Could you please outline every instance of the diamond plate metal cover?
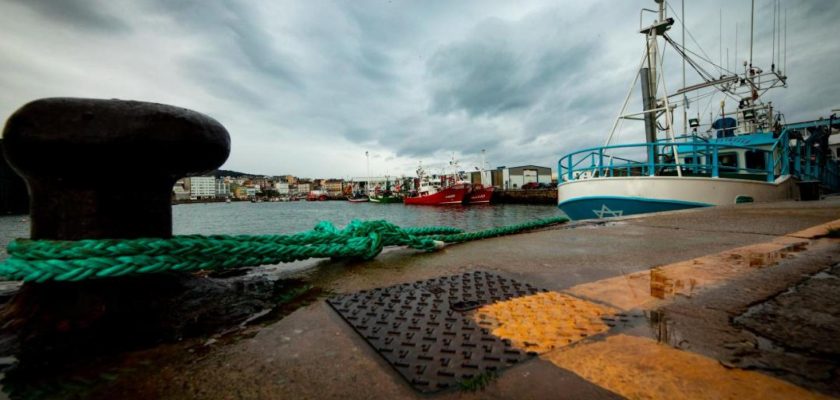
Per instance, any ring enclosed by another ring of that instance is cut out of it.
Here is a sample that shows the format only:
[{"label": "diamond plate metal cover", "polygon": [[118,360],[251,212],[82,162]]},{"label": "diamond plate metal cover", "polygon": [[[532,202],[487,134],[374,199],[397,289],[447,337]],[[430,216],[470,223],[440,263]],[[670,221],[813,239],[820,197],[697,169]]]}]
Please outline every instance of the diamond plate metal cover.
[{"label": "diamond plate metal cover", "polygon": [[518,363],[533,355],[512,347],[510,341],[491,335],[491,327],[474,322],[471,311],[484,305],[545,291],[527,284],[483,271],[462,274],[403,284],[332,297],[326,301],[401,375],[418,391],[428,393],[458,386],[459,382],[487,373],[493,373]]}]

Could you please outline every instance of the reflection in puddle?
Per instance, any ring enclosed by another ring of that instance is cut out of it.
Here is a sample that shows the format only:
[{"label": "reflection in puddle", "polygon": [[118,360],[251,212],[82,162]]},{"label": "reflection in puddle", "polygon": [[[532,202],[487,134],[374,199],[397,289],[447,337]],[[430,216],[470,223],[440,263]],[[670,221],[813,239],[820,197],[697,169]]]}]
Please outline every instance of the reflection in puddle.
[{"label": "reflection in puddle", "polygon": [[692,297],[701,291],[713,285],[753,271],[757,268],[763,268],[777,264],[780,260],[805,249],[808,242],[801,239],[782,237],[771,242],[752,245],[654,268],[647,271],[636,272],[576,286],[566,292],[578,297],[604,303],[623,310],[640,309],[651,309],[676,296]]},{"label": "reflection in puddle", "polygon": [[672,278],[668,276],[668,271],[660,267],[657,267],[650,270],[650,296],[660,299],[665,299],[666,296],[670,297],[676,294],[682,294],[690,297],[693,293],[697,283],[696,279],[689,277]]},{"label": "reflection in puddle", "polygon": [[677,348],[685,348],[688,342],[679,331],[675,329],[675,323],[666,314],[664,310],[652,310],[644,312],[647,319],[650,336],[659,343],[668,345]]}]

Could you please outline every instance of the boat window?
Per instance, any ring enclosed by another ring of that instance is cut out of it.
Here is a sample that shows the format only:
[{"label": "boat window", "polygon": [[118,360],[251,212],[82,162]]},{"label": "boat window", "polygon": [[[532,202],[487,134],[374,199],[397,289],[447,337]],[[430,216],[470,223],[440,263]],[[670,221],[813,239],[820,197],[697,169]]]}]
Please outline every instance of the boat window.
[{"label": "boat window", "polygon": [[750,150],[745,153],[746,163],[746,169],[756,169],[763,170],[765,167],[765,153],[761,151],[754,150]]},{"label": "boat window", "polygon": [[737,159],[737,153],[720,153],[718,156],[719,165],[724,167],[728,167],[737,168],[738,164]]},{"label": "boat window", "polygon": [[694,164],[695,160],[694,161],[694,157],[684,157],[684,159],[683,163],[686,164]]}]

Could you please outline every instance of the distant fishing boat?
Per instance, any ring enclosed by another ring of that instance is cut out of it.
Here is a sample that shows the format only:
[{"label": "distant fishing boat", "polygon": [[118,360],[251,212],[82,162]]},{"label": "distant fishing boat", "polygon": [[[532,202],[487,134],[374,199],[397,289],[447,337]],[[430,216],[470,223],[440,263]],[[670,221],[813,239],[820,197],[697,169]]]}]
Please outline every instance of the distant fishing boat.
[{"label": "distant fishing boat", "polygon": [[466,200],[466,204],[488,204],[491,202],[495,187],[490,184],[489,179],[485,180],[486,165],[485,156],[485,150],[482,149],[481,165],[478,169],[480,173],[480,183],[475,183],[471,185]]},{"label": "distant fishing boat", "polygon": [[352,196],[347,196],[347,200],[350,202],[355,203],[369,202],[370,201],[369,197],[361,194],[357,194]]},{"label": "distant fishing boat", "polygon": [[377,203],[385,204],[402,203],[403,199],[401,196],[384,194],[382,195],[371,195],[369,198],[370,202]]},{"label": "distant fishing boat", "polygon": [[482,183],[477,183],[471,185],[467,199],[467,204],[488,204],[492,201],[492,196],[495,190],[495,187],[491,186],[484,187]]},{"label": "distant fishing boat", "polygon": [[329,199],[328,194],[326,191],[318,190],[311,190],[307,196],[307,201],[324,201]]},{"label": "distant fishing boat", "polygon": [[[752,42],[750,46],[750,60],[744,63],[742,72],[729,71],[723,66],[714,65],[721,75],[713,76],[690,56],[695,53],[674,41],[667,34],[675,20],[666,16],[665,2],[658,0],[658,18],[639,32],[645,35],[645,50],[631,88],[603,146],[585,149],[563,156],[559,161],[558,207],[573,219],[599,218],[749,202],[765,202],[796,198],[803,185],[819,185],[826,191],[840,191],[839,163],[831,159],[827,142],[832,128],[840,128],[840,123],[832,118],[784,125],[784,117],[769,103],[763,103],[759,98],[769,90],[786,86],[787,77],[782,70],[781,51],[767,72],[752,63]],[[722,100],[717,119],[709,124],[708,134],[698,133],[701,115],[689,119],[687,111],[683,112],[684,134],[677,137],[673,114],[676,107],[689,108],[688,93],[695,93],[693,100],[716,95],[735,100],[737,108],[726,110]],[[670,94],[667,90],[662,61],[665,47],[670,47],[699,74],[704,82],[686,87],[684,77],[682,88]],[[646,142],[613,145],[614,134],[621,121],[626,119],[644,120]],[[624,113],[633,90],[640,80],[643,112]]]},{"label": "distant fishing boat", "polygon": [[456,176],[443,175],[439,185],[436,185],[428,178],[421,164],[417,170],[418,180],[419,184],[415,196],[405,197],[404,202],[407,205],[448,205],[463,204],[469,189],[469,184],[459,181]]},{"label": "distant fishing boat", "polygon": [[374,194],[370,195],[369,198],[370,202],[383,204],[403,203],[403,197],[395,193],[391,190],[391,186],[390,177],[386,176],[386,186],[384,192],[378,184],[374,190]]},{"label": "distant fishing boat", "polygon": [[463,184],[459,184],[441,189],[431,186],[421,187],[416,197],[406,197],[403,202],[407,205],[458,205],[462,204],[467,193],[467,186]]}]

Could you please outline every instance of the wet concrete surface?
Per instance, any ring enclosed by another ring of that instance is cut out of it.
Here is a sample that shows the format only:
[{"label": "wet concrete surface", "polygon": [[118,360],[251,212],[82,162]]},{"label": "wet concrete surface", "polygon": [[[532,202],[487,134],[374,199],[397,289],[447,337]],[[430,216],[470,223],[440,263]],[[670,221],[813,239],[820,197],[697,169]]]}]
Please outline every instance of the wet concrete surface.
[{"label": "wet concrete surface", "polygon": [[[840,218],[840,198],[815,202],[743,205],[618,220],[600,224],[583,224],[571,229],[563,227],[451,246],[434,254],[402,249],[388,251],[368,262],[323,260],[300,264],[295,272],[268,268],[272,275],[302,279],[325,292],[345,293],[482,269],[554,291],[564,291],[583,284],[616,277],[768,240]],[[421,398],[322,300],[302,307],[281,319],[223,335],[213,334],[109,357],[84,366],[88,374],[105,374],[105,378],[83,378],[78,397],[103,398]],[[752,336],[770,337],[757,329],[774,315],[795,315],[798,307],[809,306],[827,288],[822,281],[807,287],[818,294],[796,301],[779,295],[830,267],[840,248],[836,240],[825,239],[798,254],[755,272],[713,287],[691,298],[676,297],[673,302],[650,310],[636,312],[642,328],[628,334],[665,339],[660,341],[714,359],[730,367],[757,368],[761,371],[805,387],[835,395],[836,362],[817,357],[828,368],[815,368],[815,375],[797,374],[806,364],[795,365],[801,353],[834,351],[819,345],[823,338],[815,339],[808,349],[782,352],[782,356],[766,358],[758,339],[752,339],[758,356],[745,357],[742,342]],[[542,358],[506,370],[479,392],[449,391],[434,398],[614,398],[620,396]],[[66,398],[68,392],[55,391],[41,397]],[[762,311],[747,312],[756,304],[767,304]],[[789,327],[790,320],[777,319],[780,326]],[[741,315],[738,326],[731,322]],[[840,311],[831,309],[835,319]],[[784,314],[777,310],[791,308]]]},{"label": "wet concrete surface", "polygon": [[659,341],[680,349],[704,355],[717,360],[724,366],[758,371],[834,396],[840,396],[837,343],[840,325],[840,279],[835,278],[840,264],[840,241],[825,241],[812,244],[808,250],[782,260],[778,264],[765,267],[758,273],[741,276],[690,298],[683,297],[654,311],[658,314],[653,337]]},{"label": "wet concrete surface", "polygon": [[692,232],[696,234],[704,232],[727,233],[742,233],[779,236],[837,219],[838,213],[837,207],[840,197],[834,196],[824,200],[811,202],[790,201],[767,203],[741,204],[704,209],[698,212],[689,210],[671,213],[633,218],[632,223],[638,225],[674,229],[674,237],[681,237],[680,230],[684,233]]}]

